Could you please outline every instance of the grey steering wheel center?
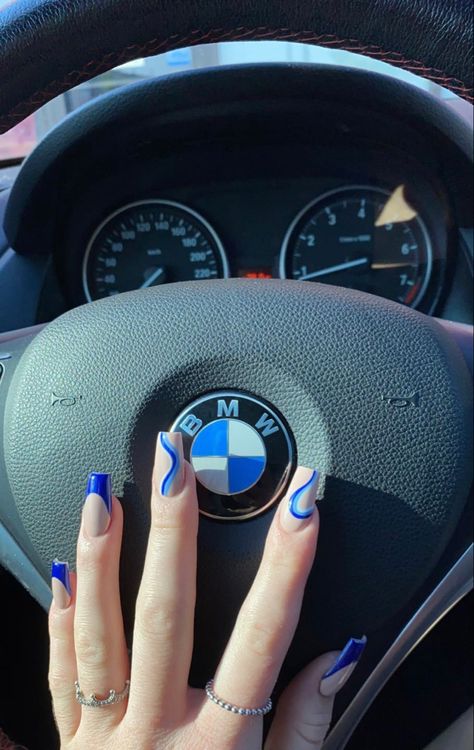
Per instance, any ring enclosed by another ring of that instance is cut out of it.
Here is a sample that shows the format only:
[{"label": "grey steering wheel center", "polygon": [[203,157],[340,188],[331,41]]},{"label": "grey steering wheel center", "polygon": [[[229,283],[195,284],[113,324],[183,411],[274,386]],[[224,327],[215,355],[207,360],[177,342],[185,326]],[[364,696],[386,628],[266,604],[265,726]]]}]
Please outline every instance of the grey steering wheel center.
[{"label": "grey steering wheel center", "polygon": [[[434,320],[386,300],[350,290],[295,281],[229,279],[175,284],[124,294],[76,308],[50,323],[30,344],[17,367],[8,394],[5,415],[5,460],[10,488],[30,547],[46,577],[54,556],[73,561],[85,479],[90,470],[112,472],[114,493],[121,499],[126,517],[124,550],[123,599],[131,617],[136,573],[146,542],[149,519],[150,483],[157,432],[172,427],[183,432],[186,455],[196,468],[201,515],[198,538],[200,606],[210,612],[223,591],[244,595],[258,564],[269,523],[296,463],[319,470],[321,530],[317,563],[306,588],[315,613],[325,612],[320,624],[315,614],[306,623],[315,637],[343,640],[348,630],[364,633],[369,620],[374,629],[400,610],[439,557],[465,505],[465,490],[470,484],[472,382],[460,352]],[[197,613],[203,654],[218,645],[221,620],[211,625]]]}]

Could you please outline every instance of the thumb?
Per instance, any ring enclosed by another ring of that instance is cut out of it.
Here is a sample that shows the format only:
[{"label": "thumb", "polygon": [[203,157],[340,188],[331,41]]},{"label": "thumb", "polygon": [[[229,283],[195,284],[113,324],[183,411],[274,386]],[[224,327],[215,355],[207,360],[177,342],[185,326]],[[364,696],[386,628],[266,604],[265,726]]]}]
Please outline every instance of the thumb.
[{"label": "thumb", "polygon": [[367,640],[365,636],[360,639],[351,638],[342,651],[326,653],[312,662],[299,673],[286,688],[279,701],[277,710],[265,744],[265,750],[317,750],[321,748],[331,722],[335,695],[346,683],[356,666],[364,650]]}]

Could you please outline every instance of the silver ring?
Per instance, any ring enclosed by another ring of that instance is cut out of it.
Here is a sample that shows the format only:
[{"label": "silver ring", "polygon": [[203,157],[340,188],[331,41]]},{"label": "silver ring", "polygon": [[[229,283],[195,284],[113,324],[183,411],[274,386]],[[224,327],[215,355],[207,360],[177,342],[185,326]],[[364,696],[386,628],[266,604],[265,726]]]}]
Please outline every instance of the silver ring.
[{"label": "silver ring", "polygon": [[125,699],[128,696],[130,688],[130,681],[127,680],[122,691],[116,692],[115,690],[111,689],[107,698],[101,699],[97,698],[93,692],[87,699],[81,689],[78,681],[75,681],[75,695],[76,699],[81,705],[91,707],[99,707],[111,705],[118,703]]},{"label": "silver ring", "polygon": [[205,691],[209,699],[218,706],[230,712],[243,716],[264,716],[272,710],[272,701],[270,697],[263,706],[256,708],[245,708],[237,706],[218,697],[213,690],[214,679],[210,679],[205,686]]}]

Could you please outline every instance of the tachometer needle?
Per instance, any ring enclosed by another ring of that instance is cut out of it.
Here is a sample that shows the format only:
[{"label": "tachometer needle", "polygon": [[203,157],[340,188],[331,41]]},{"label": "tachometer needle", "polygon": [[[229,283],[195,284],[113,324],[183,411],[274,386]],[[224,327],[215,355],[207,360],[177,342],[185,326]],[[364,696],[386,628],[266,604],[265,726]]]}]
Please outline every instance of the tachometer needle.
[{"label": "tachometer needle", "polygon": [[309,273],[299,277],[298,280],[306,280],[330,274],[344,270],[352,268],[369,263],[369,257],[363,257],[355,260],[324,268],[314,272]]},{"label": "tachometer needle", "polygon": [[410,266],[410,262],[404,261],[406,262],[394,263],[371,263],[371,269],[376,270],[386,270],[393,269],[402,268]]},{"label": "tachometer needle", "polygon": [[154,281],[160,277],[163,273],[164,269],[160,267],[153,272],[139,288],[144,289],[152,285]]}]

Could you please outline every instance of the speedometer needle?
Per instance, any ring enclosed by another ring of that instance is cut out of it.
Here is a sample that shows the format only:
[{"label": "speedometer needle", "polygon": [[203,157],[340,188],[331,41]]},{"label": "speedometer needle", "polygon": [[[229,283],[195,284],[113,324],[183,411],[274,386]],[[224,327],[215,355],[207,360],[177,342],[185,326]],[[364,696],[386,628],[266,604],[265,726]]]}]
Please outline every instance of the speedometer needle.
[{"label": "speedometer needle", "polygon": [[160,267],[153,272],[139,288],[143,289],[147,288],[152,285],[154,281],[160,277],[163,273],[163,269],[164,268]]},{"label": "speedometer needle", "polygon": [[366,264],[369,262],[369,258],[366,257],[362,258],[332,266],[298,277],[298,280],[306,280],[326,275],[358,266]]}]

